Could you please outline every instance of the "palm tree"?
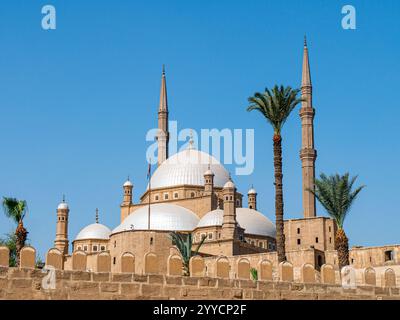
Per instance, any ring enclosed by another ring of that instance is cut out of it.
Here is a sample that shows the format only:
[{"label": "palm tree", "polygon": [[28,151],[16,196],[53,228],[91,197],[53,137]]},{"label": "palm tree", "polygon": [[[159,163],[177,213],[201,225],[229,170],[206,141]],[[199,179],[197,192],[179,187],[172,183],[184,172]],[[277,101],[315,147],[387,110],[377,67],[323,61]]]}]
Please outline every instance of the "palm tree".
[{"label": "palm tree", "polygon": [[250,104],[247,108],[247,111],[259,111],[272,126],[274,131],[273,138],[274,165],[275,177],[275,204],[276,226],[276,238],[278,261],[281,262],[286,260],[285,249],[284,223],[283,219],[284,213],[283,194],[282,179],[283,181],[282,168],[282,142],[281,131],[285,122],[293,110],[303,99],[297,97],[300,90],[291,88],[290,86],[286,87],[275,85],[270,91],[267,87],[264,93],[255,93],[254,96],[247,98]]},{"label": "palm tree", "polygon": [[194,252],[192,250],[193,238],[191,233],[185,234],[180,233],[176,232],[171,232],[169,236],[173,243],[178,249],[181,255],[183,264],[183,270],[184,276],[190,276],[189,264],[191,257],[196,256],[200,248],[203,244],[206,238],[205,235],[202,239]]},{"label": "palm tree", "polygon": [[21,249],[24,247],[27,237],[28,233],[23,224],[23,220],[26,214],[27,208],[27,204],[25,200],[20,200],[13,198],[3,197],[3,201],[2,203],[5,215],[13,220],[17,223],[17,227],[15,232],[16,240],[15,246],[16,248],[16,266],[19,266],[20,254]]},{"label": "palm tree", "polygon": [[308,191],[314,194],[318,200],[325,209],[331,218],[335,221],[337,228],[335,236],[335,248],[338,252],[339,268],[349,265],[349,246],[347,237],[343,227],[345,219],[350,210],[351,206],[359,193],[365,186],[363,185],[354,189],[353,191],[353,186],[357,178],[357,176],[350,178],[348,172],[341,176],[342,175],[336,174],[328,177],[324,173],[320,174],[320,179],[315,179],[315,190],[308,189]]}]

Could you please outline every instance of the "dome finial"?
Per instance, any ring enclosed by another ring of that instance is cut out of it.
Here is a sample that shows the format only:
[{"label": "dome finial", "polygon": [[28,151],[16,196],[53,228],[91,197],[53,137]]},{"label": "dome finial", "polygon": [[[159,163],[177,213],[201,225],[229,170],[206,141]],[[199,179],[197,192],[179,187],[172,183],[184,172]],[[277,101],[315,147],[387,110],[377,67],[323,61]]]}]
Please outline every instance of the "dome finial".
[{"label": "dome finial", "polygon": [[65,194],[63,194],[62,197],[62,202],[65,203]]},{"label": "dome finial", "polygon": [[163,64],[162,67],[162,74],[165,75],[165,64]]},{"label": "dome finial", "polygon": [[96,223],[99,223],[99,211],[97,207],[96,210]]},{"label": "dome finial", "polygon": [[194,144],[193,135],[193,131],[194,130],[190,129],[190,134],[189,145],[189,149],[194,149]]},{"label": "dome finial", "polygon": [[306,35],[304,35],[304,46],[307,47],[307,42]]}]

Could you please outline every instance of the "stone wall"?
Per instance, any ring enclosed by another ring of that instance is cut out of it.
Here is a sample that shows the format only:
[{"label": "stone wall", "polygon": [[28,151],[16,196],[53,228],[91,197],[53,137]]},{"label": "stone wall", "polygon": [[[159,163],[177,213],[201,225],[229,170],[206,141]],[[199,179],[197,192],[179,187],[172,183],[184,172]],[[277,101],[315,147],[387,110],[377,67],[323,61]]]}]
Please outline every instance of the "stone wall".
[{"label": "stone wall", "polygon": [[[310,283],[302,283],[279,281],[259,281],[202,277],[192,277],[153,275],[140,275],[129,273],[97,273],[81,271],[71,271],[59,270],[55,271],[55,289],[47,288],[45,279],[50,275],[38,269],[23,269],[0,267],[0,299],[66,299],[70,300],[83,299],[206,299],[214,300],[223,299],[314,299],[400,299],[399,288],[390,287],[382,288],[369,285],[359,286],[355,289],[345,289],[338,285],[312,283],[313,279],[308,266],[307,276]],[[285,267],[290,269],[290,265]]]}]

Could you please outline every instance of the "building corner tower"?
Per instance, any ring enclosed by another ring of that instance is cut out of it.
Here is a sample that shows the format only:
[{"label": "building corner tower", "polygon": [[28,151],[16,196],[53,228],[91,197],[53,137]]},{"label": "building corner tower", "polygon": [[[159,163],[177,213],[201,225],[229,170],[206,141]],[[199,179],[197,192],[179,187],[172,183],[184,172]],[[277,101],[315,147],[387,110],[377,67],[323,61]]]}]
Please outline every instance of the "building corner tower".
[{"label": "building corner tower", "polygon": [[317,156],[317,152],[314,148],[314,127],[313,123],[315,112],[312,103],[312,86],[310,70],[308,50],[306,39],[304,39],[303,60],[302,72],[301,95],[303,100],[301,106],[300,113],[302,132],[302,147],[300,153],[300,157],[302,164],[302,186],[303,202],[304,218],[311,218],[316,216],[316,205],[315,196],[308,190],[314,190],[315,170],[315,161]]},{"label": "building corner tower", "polygon": [[61,251],[62,255],[67,255],[68,253],[68,248],[69,244],[68,237],[68,223],[69,209],[68,205],[65,201],[65,199],[63,199],[63,201],[58,205],[57,210],[56,237],[54,243],[54,247]]},{"label": "building corner tower", "polygon": [[237,225],[236,214],[236,201],[235,197],[236,193],[236,187],[230,178],[228,182],[224,185],[223,190],[223,219],[221,235],[223,240],[234,240],[236,237],[236,229]]},{"label": "building corner tower", "polygon": [[168,112],[167,93],[166,84],[165,69],[163,65],[161,84],[160,99],[158,113],[158,129],[159,129],[157,137],[158,145],[158,167],[168,158],[168,145],[169,141],[168,122]]}]

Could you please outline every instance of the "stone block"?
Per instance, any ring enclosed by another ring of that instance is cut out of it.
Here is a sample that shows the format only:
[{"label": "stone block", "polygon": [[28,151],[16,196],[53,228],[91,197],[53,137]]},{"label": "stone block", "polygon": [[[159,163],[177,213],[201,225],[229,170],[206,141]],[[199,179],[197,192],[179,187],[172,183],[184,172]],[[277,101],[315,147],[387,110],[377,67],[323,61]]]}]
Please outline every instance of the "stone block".
[{"label": "stone block", "polygon": [[132,274],[125,273],[122,273],[118,274],[112,274],[112,281],[115,282],[131,282],[132,280]]}]

